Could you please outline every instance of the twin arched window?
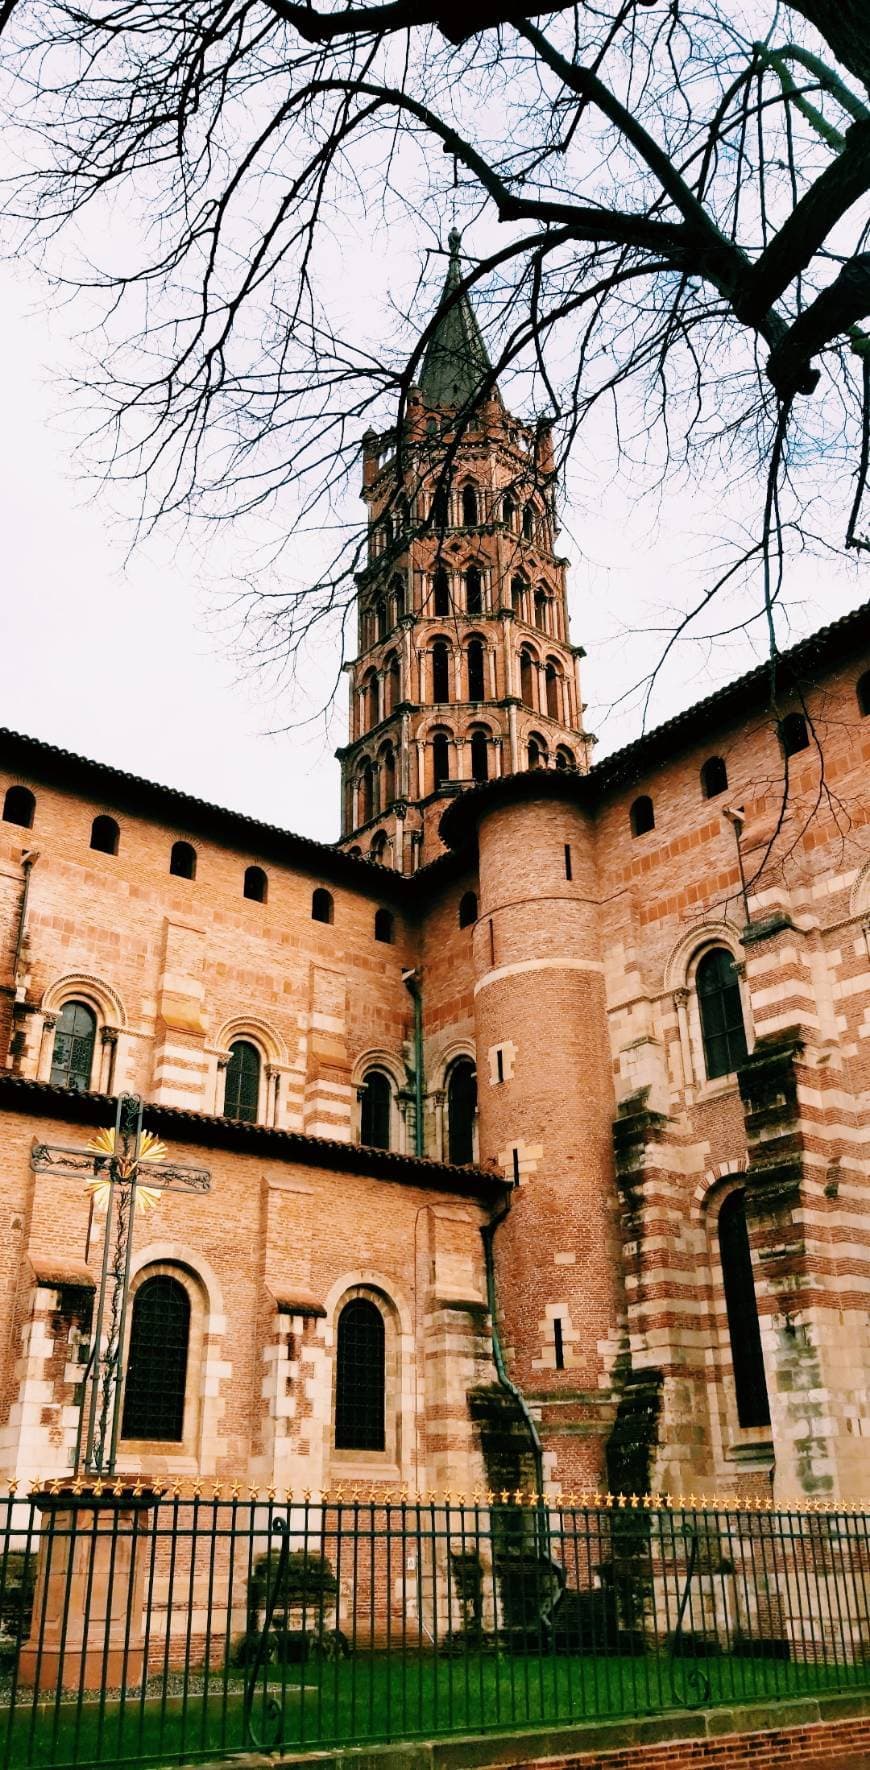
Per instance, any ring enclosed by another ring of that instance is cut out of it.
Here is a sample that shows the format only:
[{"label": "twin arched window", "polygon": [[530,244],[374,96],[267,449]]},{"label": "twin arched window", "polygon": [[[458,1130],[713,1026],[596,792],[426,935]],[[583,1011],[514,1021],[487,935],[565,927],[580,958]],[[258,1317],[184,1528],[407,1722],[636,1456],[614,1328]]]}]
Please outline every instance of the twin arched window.
[{"label": "twin arched window", "polygon": [[386,1366],[385,1323],[380,1310],[367,1298],[355,1297],[340,1312],[337,1328],[335,1415],[335,1449],[382,1451],[386,1448],[385,1388]]},{"label": "twin arched window", "polygon": [[90,1006],[78,1001],[67,1001],[61,1010],[57,1020],[50,1078],[52,1084],[78,1091],[87,1091],[90,1087],[97,1026],[96,1017]]},{"label": "twin arched window", "polygon": [[717,946],[705,952],[697,963],[695,982],[701,1025],[706,1072],[709,1079],[733,1073],[746,1061],[747,1044],[739,980],[732,954],[727,947]]},{"label": "twin arched window", "polygon": [[190,1300],[184,1285],[167,1274],[158,1274],[140,1284],[133,1301],[122,1418],[121,1434],[124,1439],[179,1443],[183,1441],[190,1326]]},{"label": "twin arched window", "polygon": [[362,1144],[374,1148],[389,1149],[391,1145],[391,1098],[392,1092],[389,1077],[381,1070],[374,1068],[366,1073],[361,1091],[360,1140]]},{"label": "twin arched window", "polygon": [[226,1071],[224,1102],[224,1116],[237,1121],[256,1122],[258,1118],[261,1062],[259,1051],[249,1040],[239,1040],[230,1047],[230,1058]]},{"label": "twin arched window", "polygon": [[447,1081],[448,1161],[455,1165],[464,1165],[472,1162],[474,1158],[474,1129],[477,1106],[477,1086],[475,1066],[471,1058],[459,1058],[450,1068]]},{"label": "twin arched window", "polygon": [[34,794],[27,788],[21,785],[13,785],[8,788],[4,798],[3,821],[25,828],[32,828],[34,819],[36,802]]}]

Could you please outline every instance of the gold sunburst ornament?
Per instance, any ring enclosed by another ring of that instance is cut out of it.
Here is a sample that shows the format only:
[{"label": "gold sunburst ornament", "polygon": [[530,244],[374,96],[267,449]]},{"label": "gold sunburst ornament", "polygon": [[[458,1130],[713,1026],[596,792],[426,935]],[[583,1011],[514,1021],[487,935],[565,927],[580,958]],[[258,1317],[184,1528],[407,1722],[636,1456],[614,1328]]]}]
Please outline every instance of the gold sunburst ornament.
[{"label": "gold sunburst ornament", "polygon": [[[140,1140],[138,1166],[162,1161],[167,1153],[165,1145],[151,1132],[144,1131]],[[86,1190],[90,1195],[97,1209],[105,1210],[109,1199],[112,1181],[107,1175],[99,1173],[86,1181]],[[99,1155],[115,1157],[115,1129],[103,1128],[87,1144],[88,1149]],[[159,1203],[160,1191],[156,1188],[140,1185],[137,1190],[137,1206],[146,1213]],[[129,1182],[133,1176],[134,1162],[132,1158],[118,1157],[116,1164],[116,1178],[122,1182]]]}]

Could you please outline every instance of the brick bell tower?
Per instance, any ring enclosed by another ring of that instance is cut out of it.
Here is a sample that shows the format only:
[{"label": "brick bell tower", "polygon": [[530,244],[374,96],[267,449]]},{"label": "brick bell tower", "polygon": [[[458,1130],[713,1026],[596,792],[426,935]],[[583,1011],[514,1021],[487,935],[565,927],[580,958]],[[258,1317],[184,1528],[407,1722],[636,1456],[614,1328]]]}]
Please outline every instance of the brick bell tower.
[{"label": "brick bell tower", "polygon": [[349,741],[338,753],[342,768],[342,846],[409,874],[443,850],[437,824],[447,798],[471,784],[530,769],[587,769],[591,741],[583,730],[578,665],[583,649],[569,644],[565,561],[554,552],[558,530],[552,438],[545,420],[530,428],[506,412],[468,295],[461,289],[460,234],[451,231],[448,272],[417,385],[411,388],[402,430],[363,436],[363,498],[368,508],[368,562],[358,577],[358,656],[348,665],[350,693]]}]

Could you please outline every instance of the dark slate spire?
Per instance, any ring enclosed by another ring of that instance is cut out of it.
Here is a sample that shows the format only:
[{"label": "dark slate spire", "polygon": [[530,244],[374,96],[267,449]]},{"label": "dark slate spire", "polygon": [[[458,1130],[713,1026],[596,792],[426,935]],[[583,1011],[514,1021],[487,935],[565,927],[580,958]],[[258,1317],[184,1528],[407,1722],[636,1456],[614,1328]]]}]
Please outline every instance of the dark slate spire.
[{"label": "dark slate spire", "polygon": [[438,311],[440,317],[426,349],[420,379],[420,388],[427,404],[441,407],[466,408],[473,404],[480,391],[484,378],[491,373],[491,365],[481,333],[466,292],[457,299],[455,293],[461,283],[460,255],[461,235],[455,228],[449,233],[450,264]]}]

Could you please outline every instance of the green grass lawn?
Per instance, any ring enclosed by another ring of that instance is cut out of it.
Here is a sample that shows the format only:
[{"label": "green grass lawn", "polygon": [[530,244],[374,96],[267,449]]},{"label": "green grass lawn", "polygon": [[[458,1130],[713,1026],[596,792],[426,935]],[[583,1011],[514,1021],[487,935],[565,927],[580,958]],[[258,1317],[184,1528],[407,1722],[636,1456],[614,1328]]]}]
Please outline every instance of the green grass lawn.
[{"label": "green grass lawn", "polygon": [[[359,1652],[349,1660],[269,1670],[268,1683],[261,1675],[251,1717],[258,1745],[288,1749],[545,1726],[651,1714],[674,1708],[770,1699],[870,1684],[870,1667],[811,1667],[767,1658],[737,1657],[673,1661],[658,1655],[606,1658],[476,1654],[461,1658]],[[252,1743],[245,1731],[242,1674],[233,1671],[226,1683],[221,1673],[192,1676],[188,1688],[163,1700],[149,1694],[107,1704],[41,1701],[36,1705],[28,1692],[19,1693],[14,1719],[0,1710],[0,1763],[12,1770],[25,1766],[109,1765],[126,1761],[167,1763],[243,1750]],[[270,1718],[269,1699],[278,1707]]]}]

